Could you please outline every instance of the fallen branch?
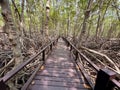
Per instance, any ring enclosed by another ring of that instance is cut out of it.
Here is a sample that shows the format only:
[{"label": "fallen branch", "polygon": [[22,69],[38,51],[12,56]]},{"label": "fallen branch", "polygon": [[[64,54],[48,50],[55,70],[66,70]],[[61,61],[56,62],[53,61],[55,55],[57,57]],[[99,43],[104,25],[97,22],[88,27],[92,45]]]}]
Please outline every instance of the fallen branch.
[{"label": "fallen branch", "polygon": [[8,64],[4,66],[4,67],[0,69],[0,73],[1,72],[8,67],[14,62],[14,58],[12,58],[8,63]]},{"label": "fallen branch", "polygon": [[107,60],[112,64],[113,64],[118,73],[120,73],[120,71],[119,67],[117,67],[116,63],[113,62],[113,60],[111,60],[108,56],[104,54],[91,49],[89,49],[85,47],[81,46],[81,49],[84,49],[90,52],[101,56],[105,58],[107,59],[105,60]]},{"label": "fallen branch", "polygon": [[[87,53],[93,57],[93,59],[94,57],[96,61],[97,61],[105,67],[106,67],[119,74],[120,74],[120,73],[116,71],[116,70],[102,62],[102,61],[90,53],[91,52],[86,51],[86,53]],[[117,66],[118,66],[118,65],[117,64]]]}]

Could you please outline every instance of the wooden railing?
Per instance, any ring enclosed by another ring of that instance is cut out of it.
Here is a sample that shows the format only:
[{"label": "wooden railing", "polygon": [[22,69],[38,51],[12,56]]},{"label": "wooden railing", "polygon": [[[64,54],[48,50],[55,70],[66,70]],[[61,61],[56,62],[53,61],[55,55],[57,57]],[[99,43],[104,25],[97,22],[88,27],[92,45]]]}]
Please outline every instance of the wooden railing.
[{"label": "wooden railing", "polygon": [[57,43],[58,39],[57,37],[57,39],[53,41],[46,46],[35,55],[33,56],[25,62],[16,67],[14,70],[12,70],[5,75],[4,77],[0,78],[0,90],[8,90],[8,85],[7,87],[6,82],[12,78],[13,77],[27,65],[32,62],[35,61],[36,58],[41,54],[42,54],[42,57],[43,63],[40,65],[38,67],[35,71],[35,73],[38,69],[39,68],[45,64],[45,55],[46,57],[45,53],[46,49],[50,49],[48,50],[51,51],[53,47],[53,45],[55,45]]},{"label": "wooden railing", "polygon": [[88,82],[92,89],[95,90],[120,90],[120,82],[118,81],[117,81],[116,77],[117,79],[116,73],[111,70],[107,69],[109,68],[101,69],[96,65],[82,53],[81,54],[80,50],[77,49],[70,41],[63,37],[63,39],[70,48],[70,51],[74,51],[75,52],[74,56],[75,54],[75,61],[77,61],[78,58],[79,60],[78,56],[82,57],[82,59],[83,57],[85,61],[89,63],[89,66],[90,64],[92,68],[96,71],[97,75],[97,76],[94,86],[90,79],[89,75],[87,73],[84,69],[83,65],[82,64],[77,62],[76,63],[78,66],[83,75]]}]

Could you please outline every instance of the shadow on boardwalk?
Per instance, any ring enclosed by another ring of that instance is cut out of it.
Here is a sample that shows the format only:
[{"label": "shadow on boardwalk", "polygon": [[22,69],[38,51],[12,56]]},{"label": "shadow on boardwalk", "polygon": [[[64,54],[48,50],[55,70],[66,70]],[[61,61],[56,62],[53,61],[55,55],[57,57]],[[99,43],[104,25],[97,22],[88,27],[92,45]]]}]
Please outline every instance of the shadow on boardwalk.
[{"label": "shadow on boardwalk", "polygon": [[72,62],[71,58],[68,56],[70,56],[70,52],[69,51],[65,45],[65,43],[61,40],[63,39],[59,39],[58,43],[56,47],[46,61],[46,64],[44,70],[42,72],[38,72],[35,77],[32,84],[30,85],[28,90],[89,90],[87,89],[83,86],[82,78],[81,80],[81,78],[76,71],[74,64]]}]

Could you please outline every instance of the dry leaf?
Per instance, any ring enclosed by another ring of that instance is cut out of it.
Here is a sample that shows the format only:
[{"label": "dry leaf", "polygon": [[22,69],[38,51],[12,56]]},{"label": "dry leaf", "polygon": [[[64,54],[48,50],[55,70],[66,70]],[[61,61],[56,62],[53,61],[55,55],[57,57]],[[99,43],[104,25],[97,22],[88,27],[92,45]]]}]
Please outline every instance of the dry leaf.
[{"label": "dry leaf", "polygon": [[32,83],[32,85],[36,83],[33,81],[32,81],[31,85]]}]

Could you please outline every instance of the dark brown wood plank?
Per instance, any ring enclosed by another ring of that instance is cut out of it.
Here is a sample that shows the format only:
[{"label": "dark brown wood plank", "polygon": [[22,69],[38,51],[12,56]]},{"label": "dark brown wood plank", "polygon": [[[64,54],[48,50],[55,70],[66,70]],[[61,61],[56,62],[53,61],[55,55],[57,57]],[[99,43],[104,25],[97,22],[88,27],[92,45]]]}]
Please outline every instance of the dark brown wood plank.
[{"label": "dark brown wood plank", "polygon": [[74,77],[78,77],[77,73],[66,72],[68,73],[57,71],[48,71],[44,70],[43,72],[39,73],[36,74],[39,75],[44,75],[53,76],[57,76],[66,77],[67,76],[72,77],[76,76]]},{"label": "dark brown wood plank", "polygon": [[36,85],[49,86],[55,86],[62,87],[66,87],[73,88],[71,87],[80,88],[84,88],[84,86],[82,84],[78,83],[64,82],[48,81],[38,80],[33,80],[34,83],[32,84]]},{"label": "dark brown wood plank", "polygon": [[46,71],[55,71],[64,72],[68,73],[67,72],[73,73],[77,73],[75,69],[62,69],[54,68],[56,69],[50,68],[45,68]]},{"label": "dark brown wood plank", "polygon": [[45,68],[51,68],[64,69],[75,69],[75,67],[73,66],[67,65],[69,66],[63,66],[66,64],[59,65],[61,64],[58,65],[52,64],[48,66],[45,66]]},{"label": "dark brown wood plank", "polygon": [[80,89],[73,87],[69,88],[67,87],[63,87],[51,86],[47,86],[35,85],[31,85],[28,90],[87,90],[89,89],[81,88]]},{"label": "dark brown wood plank", "polygon": [[52,81],[65,82],[70,82],[79,83],[83,81],[81,79],[77,79],[67,78],[66,79],[62,77],[56,77],[58,78],[54,77],[45,76],[47,77],[43,76],[37,76],[33,79],[38,80],[43,80],[48,81]]},{"label": "dark brown wood plank", "polygon": [[63,65],[57,64],[50,63],[52,64],[48,64],[48,65],[44,67],[58,67],[69,68],[67,67],[71,68],[74,68],[74,65],[69,65],[71,64],[67,65]]}]

